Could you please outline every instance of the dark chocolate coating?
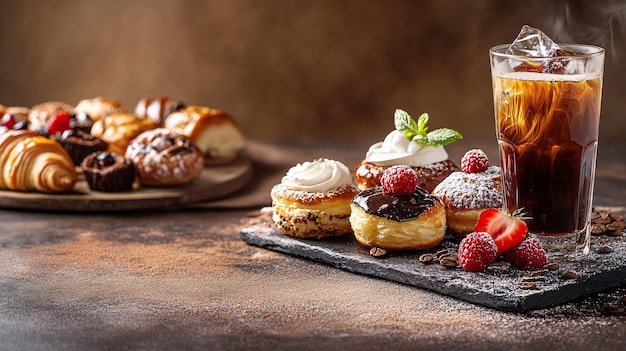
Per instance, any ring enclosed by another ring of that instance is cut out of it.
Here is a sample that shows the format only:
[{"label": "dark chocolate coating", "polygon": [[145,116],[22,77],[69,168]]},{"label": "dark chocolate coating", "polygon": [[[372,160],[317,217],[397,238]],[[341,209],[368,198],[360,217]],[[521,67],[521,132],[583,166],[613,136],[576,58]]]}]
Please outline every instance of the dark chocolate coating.
[{"label": "dark chocolate coating", "polygon": [[366,213],[392,220],[400,222],[416,219],[423,213],[435,205],[439,200],[431,195],[425,190],[418,187],[411,195],[398,195],[391,193],[384,192],[381,186],[370,188],[363,191],[356,195],[352,202],[362,208]]}]

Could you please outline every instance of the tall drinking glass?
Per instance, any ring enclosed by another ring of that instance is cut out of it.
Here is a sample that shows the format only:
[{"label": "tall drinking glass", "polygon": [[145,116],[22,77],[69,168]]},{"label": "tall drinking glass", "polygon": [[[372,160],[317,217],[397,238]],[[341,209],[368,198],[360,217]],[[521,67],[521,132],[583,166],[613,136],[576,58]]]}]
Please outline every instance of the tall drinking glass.
[{"label": "tall drinking glass", "polygon": [[512,54],[507,54],[508,45],[499,45],[490,49],[490,57],[496,128],[502,171],[505,210],[509,213],[521,208],[527,217],[529,233],[538,237],[549,254],[558,251],[565,255],[589,253],[592,204],[597,151],[604,61],[604,49],[589,45],[562,45],[560,55],[552,57],[531,57]]}]

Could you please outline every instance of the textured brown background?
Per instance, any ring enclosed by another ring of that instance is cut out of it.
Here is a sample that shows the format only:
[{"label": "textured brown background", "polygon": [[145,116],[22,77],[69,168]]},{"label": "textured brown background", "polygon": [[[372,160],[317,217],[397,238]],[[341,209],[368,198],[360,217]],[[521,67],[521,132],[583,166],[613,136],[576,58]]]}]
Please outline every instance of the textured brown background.
[{"label": "textured brown background", "polygon": [[601,133],[603,139],[625,140],[626,124],[622,122],[626,109],[623,93],[626,82],[626,55],[623,17],[626,12],[625,1],[532,1],[516,2],[501,0],[460,1],[442,0],[341,0],[183,0],[37,1],[1,1],[0,41],[2,56],[0,63],[0,104],[30,106],[47,100],[60,100],[75,104],[81,99],[100,95],[121,101],[131,109],[142,96],[168,95],[192,104],[206,105],[226,110],[234,115],[250,138],[293,141],[325,140],[351,142],[376,141],[391,129],[394,109],[400,107],[417,116],[423,111],[431,114],[431,128],[446,126],[454,128],[469,137],[493,137],[493,113],[488,53],[489,46],[512,41],[524,23],[541,28],[558,41],[575,41],[605,46],[607,54]]}]

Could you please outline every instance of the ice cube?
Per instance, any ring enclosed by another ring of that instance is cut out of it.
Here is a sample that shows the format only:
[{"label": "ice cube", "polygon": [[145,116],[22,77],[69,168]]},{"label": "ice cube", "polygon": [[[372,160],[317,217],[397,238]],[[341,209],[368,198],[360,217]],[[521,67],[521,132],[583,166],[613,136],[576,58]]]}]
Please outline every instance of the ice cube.
[{"label": "ice cube", "polygon": [[[568,64],[568,59],[560,56],[571,54],[561,48],[539,29],[524,25],[517,37],[507,49],[506,54],[523,56],[535,58],[546,58],[546,60],[530,60],[525,62],[517,63],[514,68],[515,71],[523,71],[543,73],[563,74]],[[550,59],[555,57],[559,57],[556,59]]]},{"label": "ice cube", "polygon": [[554,57],[562,54],[561,48],[555,43],[544,33],[539,29],[524,25],[517,37],[509,47],[506,52],[507,54],[527,56],[530,57]]}]

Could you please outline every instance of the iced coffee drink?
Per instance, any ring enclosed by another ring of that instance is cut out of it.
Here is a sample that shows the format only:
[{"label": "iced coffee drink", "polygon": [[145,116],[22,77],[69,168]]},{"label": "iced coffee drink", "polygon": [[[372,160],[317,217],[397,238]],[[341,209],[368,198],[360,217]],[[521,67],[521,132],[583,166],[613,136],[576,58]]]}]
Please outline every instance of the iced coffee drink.
[{"label": "iced coffee drink", "polygon": [[526,215],[529,232],[540,237],[546,249],[572,249],[585,253],[589,251],[590,219],[595,171],[601,103],[604,49],[587,45],[557,45],[539,31],[526,26],[513,44],[494,47],[490,51],[497,137],[500,149],[505,205],[505,210],[512,212],[521,208]]}]

